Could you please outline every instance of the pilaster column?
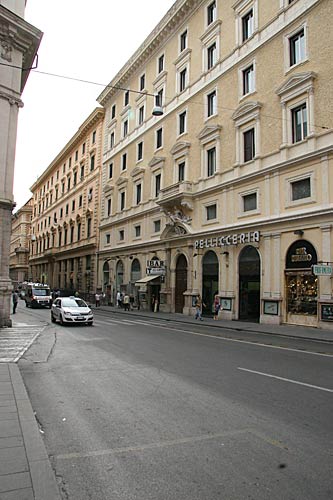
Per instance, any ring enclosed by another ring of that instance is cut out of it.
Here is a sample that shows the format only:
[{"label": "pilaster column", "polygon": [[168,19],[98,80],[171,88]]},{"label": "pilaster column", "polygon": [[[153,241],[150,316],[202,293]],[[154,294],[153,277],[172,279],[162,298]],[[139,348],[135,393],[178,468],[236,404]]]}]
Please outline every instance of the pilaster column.
[{"label": "pilaster column", "polygon": [[[329,224],[321,227],[322,245],[322,259],[321,259],[324,263],[332,262],[331,243],[331,227],[333,227]],[[318,278],[319,282],[319,286],[320,298],[326,300],[332,298],[332,294],[331,277],[329,276],[322,276]]]}]

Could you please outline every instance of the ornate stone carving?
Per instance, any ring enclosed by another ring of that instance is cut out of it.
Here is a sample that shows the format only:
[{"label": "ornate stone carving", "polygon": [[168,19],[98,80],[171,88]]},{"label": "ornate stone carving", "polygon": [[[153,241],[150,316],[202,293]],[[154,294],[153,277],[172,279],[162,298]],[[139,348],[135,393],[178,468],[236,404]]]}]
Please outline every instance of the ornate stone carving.
[{"label": "ornate stone carving", "polygon": [[1,41],[0,50],[0,57],[5,60],[9,62],[13,61],[12,60],[12,47],[8,41],[4,40]]}]

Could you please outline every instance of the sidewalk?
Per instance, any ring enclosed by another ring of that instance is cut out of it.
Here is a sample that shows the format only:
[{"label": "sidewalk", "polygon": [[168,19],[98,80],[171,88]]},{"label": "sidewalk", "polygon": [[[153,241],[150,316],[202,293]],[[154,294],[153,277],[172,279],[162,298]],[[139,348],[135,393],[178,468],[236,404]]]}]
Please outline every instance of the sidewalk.
[{"label": "sidewalk", "polygon": [[31,405],[17,365],[13,363],[1,363],[0,368],[0,500],[61,500],[56,481]]},{"label": "sidewalk", "polygon": [[[311,340],[315,340],[327,343],[333,343],[333,331],[317,328],[293,325],[273,325],[263,324],[241,321],[220,320],[214,321],[212,317],[203,317],[204,321],[200,325],[208,326],[213,328],[221,334],[221,331],[226,330],[241,331],[251,333],[259,333],[268,335],[281,336]],[[135,310],[128,312],[113,306],[100,306],[98,309],[112,313],[110,314],[128,315],[132,314],[144,318],[153,318],[162,320],[190,324],[198,324],[194,317],[176,313],[170,313],[143,311]],[[93,306],[93,310],[97,309]]]}]

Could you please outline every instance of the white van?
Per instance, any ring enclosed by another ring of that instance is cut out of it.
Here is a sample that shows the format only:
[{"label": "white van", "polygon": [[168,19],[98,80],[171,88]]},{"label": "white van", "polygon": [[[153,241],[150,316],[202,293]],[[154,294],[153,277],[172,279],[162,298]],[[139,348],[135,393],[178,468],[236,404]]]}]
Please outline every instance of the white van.
[{"label": "white van", "polygon": [[27,307],[46,307],[51,308],[52,303],[52,299],[50,289],[47,284],[33,283],[25,283],[24,286],[24,299]]}]

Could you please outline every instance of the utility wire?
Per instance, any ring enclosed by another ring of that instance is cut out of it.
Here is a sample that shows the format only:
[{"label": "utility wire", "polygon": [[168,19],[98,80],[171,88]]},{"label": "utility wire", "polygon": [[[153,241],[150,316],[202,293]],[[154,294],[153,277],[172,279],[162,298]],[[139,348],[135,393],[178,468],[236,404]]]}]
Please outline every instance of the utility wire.
[{"label": "utility wire", "polygon": [[[131,89],[113,85],[96,82],[89,80],[81,79],[76,77],[72,77],[65,75],[58,74],[37,70],[36,67],[24,68],[17,66],[5,63],[0,63],[0,65],[6,66],[22,70],[23,71],[33,70],[36,73],[57,78],[79,82],[107,88],[119,90],[147,96],[157,97],[157,93],[153,94],[145,91],[139,91]],[[261,113],[261,116],[274,119],[280,121],[291,121],[280,117]],[[230,108],[221,106],[217,106],[217,110],[230,111],[234,112],[238,108]],[[330,130],[331,127],[313,124],[311,124],[313,127],[325,130]],[[205,106],[202,103],[191,99],[190,104],[196,104],[201,106]],[[172,100],[172,97],[164,96],[169,99]]]}]

